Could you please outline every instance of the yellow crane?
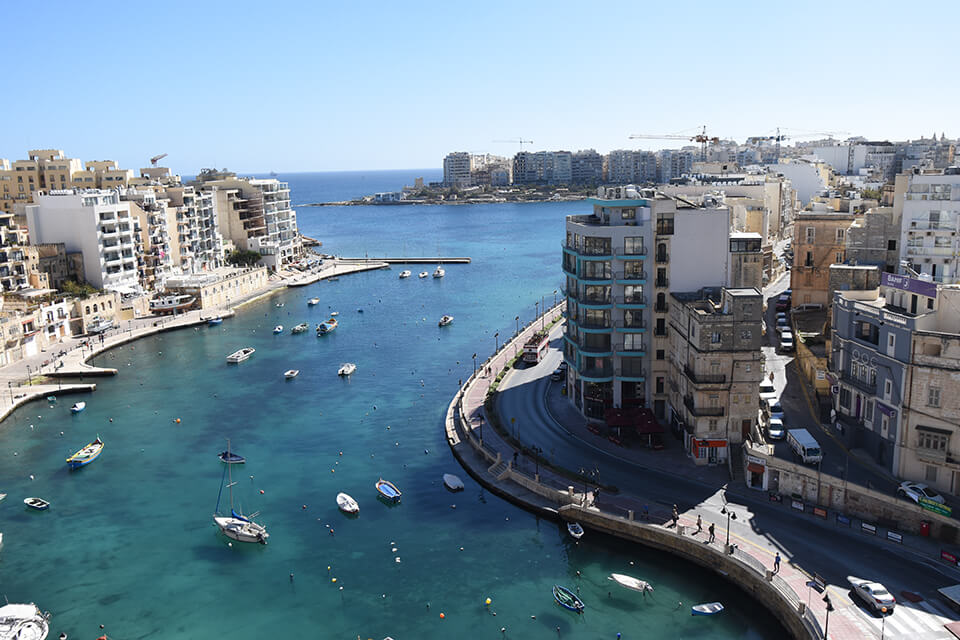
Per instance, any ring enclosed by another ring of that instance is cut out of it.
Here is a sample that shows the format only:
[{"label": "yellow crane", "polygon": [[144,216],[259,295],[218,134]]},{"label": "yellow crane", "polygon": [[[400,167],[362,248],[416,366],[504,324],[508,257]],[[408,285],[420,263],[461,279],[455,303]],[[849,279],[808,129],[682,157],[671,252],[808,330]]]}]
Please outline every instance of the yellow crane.
[{"label": "yellow crane", "polygon": [[701,161],[706,161],[706,150],[708,144],[716,144],[720,142],[720,138],[708,135],[706,126],[704,125],[700,133],[692,135],[684,135],[666,134],[662,135],[640,134],[631,134],[628,139],[649,139],[672,140],[685,140],[701,144]]}]

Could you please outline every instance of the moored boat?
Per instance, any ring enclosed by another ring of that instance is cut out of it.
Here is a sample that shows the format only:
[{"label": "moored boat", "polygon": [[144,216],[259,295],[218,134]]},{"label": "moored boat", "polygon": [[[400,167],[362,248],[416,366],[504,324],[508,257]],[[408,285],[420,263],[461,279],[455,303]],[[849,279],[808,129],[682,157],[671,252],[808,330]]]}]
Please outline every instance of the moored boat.
[{"label": "moored boat", "polygon": [[273,333],[276,335],[277,334],[281,334],[282,333],[284,329],[282,325],[278,325],[273,329]]},{"label": "moored boat", "polygon": [[453,474],[445,474],[443,476],[443,482],[446,488],[451,491],[462,491],[464,488],[464,483],[459,477]]},{"label": "moored boat", "polygon": [[97,458],[103,450],[104,444],[99,437],[66,459],[66,462],[71,469],[75,469],[87,465]]},{"label": "moored boat", "polygon": [[442,327],[451,324],[453,321],[453,316],[447,315],[443,315],[439,321],[438,326]]},{"label": "moored boat", "polygon": [[[256,513],[246,516],[241,512],[236,511],[233,504],[232,488],[235,484],[232,480],[232,465],[228,464],[221,482],[221,487],[214,516],[214,522],[221,532],[229,538],[241,542],[259,543],[265,545],[269,536],[264,526],[254,522],[251,518],[256,517]],[[230,509],[230,516],[219,516],[219,503],[222,492],[224,476],[228,479],[227,487],[229,491]],[[228,456],[230,451],[230,443],[228,439],[227,444],[227,450]]]},{"label": "moored boat", "polygon": [[49,623],[51,616],[49,612],[42,612],[34,603],[28,604],[7,604],[0,607],[0,637],[4,640],[43,640],[47,637],[49,630]]},{"label": "moored boat", "polygon": [[33,509],[38,510],[45,510],[49,508],[50,504],[49,502],[41,498],[37,497],[28,497],[23,501],[26,506]]},{"label": "moored boat", "polygon": [[251,347],[245,347],[227,356],[227,363],[238,363],[243,361],[251,357],[255,353],[255,349]]},{"label": "moored boat", "polygon": [[154,313],[173,313],[187,309],[193,305],[196,299],[195,296],[187,294],[180,294],[178,295],[170,295],[161,297],[150,301],[149,306],[150,311]]},{"label": "moored boat", "polygon": [[567,529],[569,533],[573,538],[578,539],[582,538],[584,534],[584,530],[580,524],[576,522],[568,522],[567,525]]},{"label": "moored boat", "polygon": [[219,316],[218,316],[211,318],[207,319],[207,322],[208,326],[214,326],[222,324],[223,320],[223,318]]},{"label": "moored boat", "polygon": [[408,278],[412,275],[410,270],[404,270],[400,272],[399,277],[401,279]]},{"label": "moored boat", "polygon": [[218,454],[218,458],[223,462],[227,464],[241,464],[245,463],[245,457],[230,451],[228,449]]},{"label": "moored boat", "polygon": [[354,514],[359,512],[359,506],[355,499],[345,493],[342,492],[337,494],[336,499],[339,509],[345,513]]},{"label": "moored boat", "polygon": [[299,370],[293,369],[289,370],[287,370],[284,374],[285,378],[289,380],[290,379],[294,378],[299,375]]},{"label": "moored boat", "polygon": [[692,606],[691,609],[691,615],[700,615],[705,616],[718,614],[723,611],[724,608],[721,602],[712,602],[710,603],[704,603]]},{"label": "moored boat", "polygon": [[106,319],[96,315],[86,326],[86,332],[90,334],[97,334],[105,332],[113,327],[113,319]]},{"label": "moored boat", "polygon": [[615,582],[625,588],[643,593],[647,592],[651,592],[655,589],[648,582],[623,574],[612,573],[607,579]]},{"label": "moored boat", "polygon": [[420,278],[426,278],[430,275],[429,274],[427,271],[423,271],[418,274],[419,279]]},{"label": "moored boat", "polygon": [[433,277],[436,278],[441,278],[445,276],[445,269],[438,265],[434,272],[433,273]]},{"label": "moored boat", "polygon": [[324,335],[330,333],[336,329],[338,325],[338,321],[335,317],[331,316],[328,320],[324,322],[317,325],[317,335]]},{"label": "moored boat", "polygon": [[293,327],[291,330],[294,334],[306,332],[310,326],[306,323],[302,323]]},{"label": "moored boat", "polygon": [[559,585],[554,585],[553,590],[553,594],[556,602],[562,606],[579,614],[583,612],[585,605],[579,597],[567,588]]},{"label": "moored boat", "polygon": [[310,298],[307,302],[308,306],[313,306],[319,304],[320,300],[319,298],[315,297],[314,298]]},{"label": "moored boat", "polygon": [[393,502],[399,502],[402,495],[402,493],[392,482],[380,478],[377,482],[375,486],[379,494],[384,498]]},{"label": "moored boat", "polygon": [[86,406],[86,402],[81,401],[74,404],[71,408],[71,412],[76,413],[82,412]]},{"label": "moored boat", "polygon": [[355,363],[345,363],[341,365],[338,371],[338,375],[343,376],[348,376],[355,372],[357,367]]}]

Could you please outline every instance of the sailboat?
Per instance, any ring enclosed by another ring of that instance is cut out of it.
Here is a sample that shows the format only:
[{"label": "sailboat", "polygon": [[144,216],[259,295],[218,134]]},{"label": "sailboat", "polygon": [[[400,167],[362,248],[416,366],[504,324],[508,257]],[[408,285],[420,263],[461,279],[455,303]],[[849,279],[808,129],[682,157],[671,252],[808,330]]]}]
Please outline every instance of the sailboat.
[{"label": "sailboat", "polygon": [[[251,514],[246,516],[234,509],[233,503],[232,488],[235,484],[232,480],[232,464],[227,464],[223,474],[228,478],[227,486],[229,491],[230,507],[230,516],[219,516],[219,509],[220,499],[222,495],[223,481],[222,476],[220,493],[218,495],[217,507],[213,518],[215,523],[223,534],[232,539],[241,542],[254,542],[266,545],[269,535],[264,526],[253,522],[251,518],[256,517],[258,513]],[[230,456],[230,443],[228,439],[226,454]]]}]

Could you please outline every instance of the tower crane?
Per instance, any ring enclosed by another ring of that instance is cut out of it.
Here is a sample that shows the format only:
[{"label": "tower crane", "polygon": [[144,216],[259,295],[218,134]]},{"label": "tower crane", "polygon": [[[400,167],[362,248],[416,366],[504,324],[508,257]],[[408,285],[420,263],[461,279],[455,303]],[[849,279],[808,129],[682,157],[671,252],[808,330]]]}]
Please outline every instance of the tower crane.
[{"label": "tower crane", "polygon": [[749,140],[757,142],[762,141],[770,141],[775,142],[775,163],[779,163],[781,142],[792,139],[806,138],[822,136],[826,136],[831,138],[835,136],[846,135],[850,135],[849,132],[814,132],[796,135],[790,135],[782,134],[780,128],[778,127],[775,135],[761,136],[751,137]]},{"label": "tower crane", "polygon": [[671,134],[661,135],[637,134],[631,134],[628,139],[650,139],[673,140],[685,140],[701,144],[701,161],[706,161],[706,150],[708,144],[716,144],[720,142],[720,138],[707,135],[707,127],[704,125],[700,133],[692,135],[675,135]]},{"label": "tower crane", "polygon": [[533,140],[525,139],[521,138],[507,139],[494,140],[493,142],[498,143],[506,143],[519,144],[521,152],[523,149],[523,144],[533,144]]},{"label": "tower crane", "polygon": [[151,158],[150,159],[151,166],[156,167],[158,166],[158,162],[169,154],[165,153],[162,153]]}]

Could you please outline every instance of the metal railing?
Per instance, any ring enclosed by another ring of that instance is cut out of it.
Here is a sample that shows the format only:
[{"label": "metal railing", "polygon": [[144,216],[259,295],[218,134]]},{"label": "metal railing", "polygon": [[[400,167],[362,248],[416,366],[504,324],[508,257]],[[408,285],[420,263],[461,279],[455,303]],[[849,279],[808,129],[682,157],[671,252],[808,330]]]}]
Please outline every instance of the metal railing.
[{"label": "metal railing", "polygon": [[631,296],[619,296],[615,298],[616,304],[646,304],[647,302],[646,297],[642,295],[635,295]]},{"label": "metal railing", "polygon": [[877,387],[876,381],[871,382],[867,380],[862,380],[853,376],[848,371],[842,371],[840,377],[841,381],[857,388],[871,395],[875,395]]},{"label": "metal railing", "polygon": [[669,263],[669,253],[665,252],[657,252],[655,255],[655,263]]},{"label": "metal railing", "polygon": [[686,376],[693,382],[697,384],[722,384],[726,382],[726,374],[699,374],[693,371],[688,365],[684,365],[683,369]]},{"label": "metal railing", "polygon": [[666,277],[657,277],[655,281],[655,287],[661,288],[665,288],[669,287],[669,279]]},{"label": "metal railing", "polygon": [[642,270],[638,272],[629,272],[625,271],[615,272],[614,275],[615,279],[620,280],[646,280],[647,276],[646,272]]},{"label": "metal railing", "polygon": [[725,413],[724,407],[698,407],[695,405],[693,397],[688,395],[684,397],[684,404],[690,412],[693,415],[697,417],[722,417]]}]

